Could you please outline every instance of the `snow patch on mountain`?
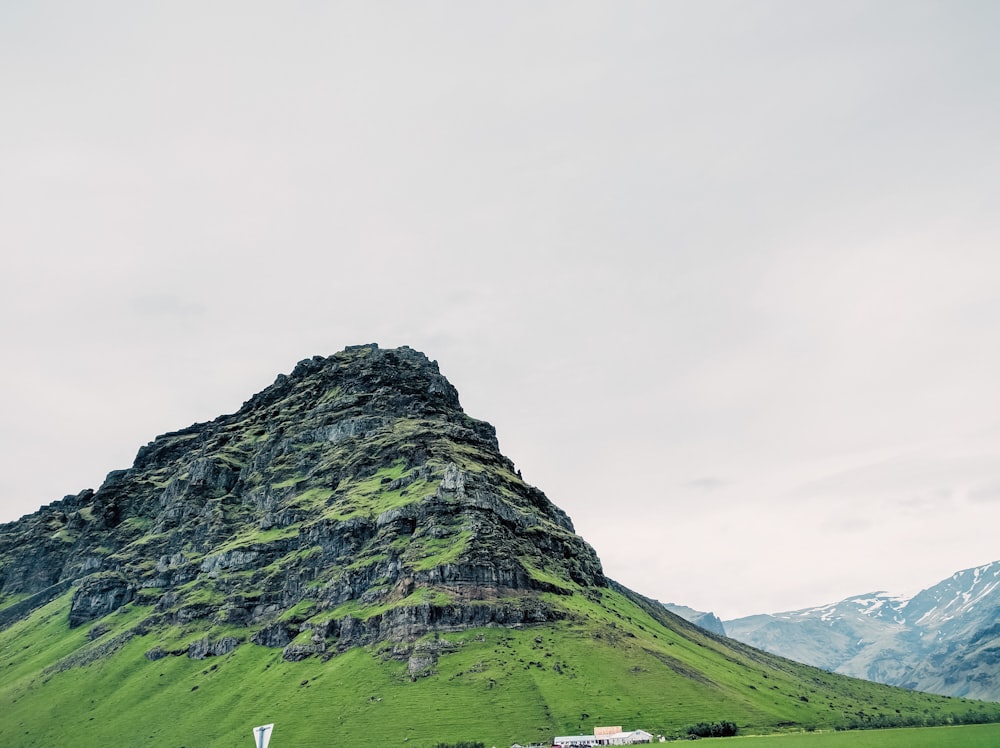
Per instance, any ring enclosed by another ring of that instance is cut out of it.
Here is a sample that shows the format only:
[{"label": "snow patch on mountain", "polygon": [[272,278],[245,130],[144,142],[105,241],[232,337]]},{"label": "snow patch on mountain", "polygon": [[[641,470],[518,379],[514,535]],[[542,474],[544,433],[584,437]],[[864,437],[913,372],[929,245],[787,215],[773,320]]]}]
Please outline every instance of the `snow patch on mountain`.
[{"label": "snow patch on mountain", "polygon": [[854,596],[834,603],[798,610],[746,617],[723,622],[728,635],[764,650],[841,673],[877,681],[953,695],[1000,700],[1000,576],[1000,561],[955,573],[939,583],[914,594],[891,594],[882,590]]}]

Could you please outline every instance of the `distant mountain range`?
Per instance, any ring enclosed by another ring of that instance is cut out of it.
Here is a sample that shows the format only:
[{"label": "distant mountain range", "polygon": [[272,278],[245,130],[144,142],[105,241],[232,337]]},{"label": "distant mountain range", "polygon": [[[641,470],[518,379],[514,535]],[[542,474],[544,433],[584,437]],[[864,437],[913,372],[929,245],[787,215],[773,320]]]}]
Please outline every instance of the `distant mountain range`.
[{"label": "distant mountain range", "polygon": [[[902,687],[946,695],[1000,701],[1000,560],[987,565],[961,571],[913,596],[895,596],[882,592],[853,596],[839,602],[813,608],[727,620],[723,624],[726,635],[760,649],[838,673]],[[716,633],[715,616],[679,606],[667,605],[671,611]]]}]

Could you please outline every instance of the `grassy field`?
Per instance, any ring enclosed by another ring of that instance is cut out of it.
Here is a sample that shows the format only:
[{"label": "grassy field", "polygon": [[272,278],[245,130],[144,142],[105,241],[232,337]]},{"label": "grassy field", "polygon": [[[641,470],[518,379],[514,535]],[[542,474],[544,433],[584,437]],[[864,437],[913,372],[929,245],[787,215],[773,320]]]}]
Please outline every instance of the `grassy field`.
[{"label": "grassy field", "polygon": [[[237,746],[246,744],[253,725],[275,722],[273,745],[322,746],[341,743],[357,747],[400,745],[428,748],[440,742],[481,741],[490,747],[550,741],[555,734],[590,733],[596,725],[622,725],[668,736],[682,736],[687,725],[703,721],[734,720],[744,734],[801,728],[831,729],[864,715],[898,715],[940,720],[950,714],[982,713],[998,706],[894,689],[826,673],[721,641],[690,627],[670,628],[619,592],[607,589],[600,604],[580,594],[564,598],[566,621],[523,629],[485,628],[426,638],[417,645],[439,652],[437,662],[427,677],[410,678],[405,657],[393,657],[391,646],[352,649],[328,659],[283,660],[281,650],[246,643],[228,655],[198,660],[179,655],[150,660],[145,654],[169,641],[194,640],[206,634],[198,629],[129,632],[151,612],[132,604],[103,620],[103,633],[67,628],[68,594],[0,633],[0,744],[30,748],[72,743],[78,746]],[[798,741],[855,740],[837,745],[919,745],[859,742],[906,731],[788,735],[775,744],[792,748]],[[989,727],[936,735],[999,735],[1000,728]],[[764,746],[749,737],[733,745]]]},{"label": "grassy field", "polygon": [[995,748],[1000,745],[1000,724],[914,728],[823,733],[807,733],[765,736],[752,736],[744,738],[710,739],[700,741],[696,745],[727,746],[734,748]]}]

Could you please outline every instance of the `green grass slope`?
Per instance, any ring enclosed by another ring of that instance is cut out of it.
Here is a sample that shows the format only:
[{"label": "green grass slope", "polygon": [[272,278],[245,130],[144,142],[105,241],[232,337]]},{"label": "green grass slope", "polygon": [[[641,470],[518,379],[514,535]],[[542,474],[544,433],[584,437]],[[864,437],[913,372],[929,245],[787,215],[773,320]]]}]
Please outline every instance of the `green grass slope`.
[{"label": "green grass slope", "polygon": [[406,662],[392,657],[392,644],[358,648],[325,659],[283,660],[281,650],[245,643],[228,655],[197,660],[178,655],[149,661],[144,654],[163,644],[205,636],[197,626],[157,630],[136,626],[149,616],[150,608],[132,603],[102,620],[100,627],[69,629],[67,620],[70,592],[0,632],[0,744],[14,746],[248,746],[253,725],[276,723],[272,746],[382,745],[433,746],[440,742],[478,740],[493,746],[549,741],[556,734],[591,732],[596,725],[622,725],[672,737],[698,721],[733,720],[744,733],[845,726],[865,715],[894,715],[937,722],[954,713],[989,717],[997,705],[915,693],[838,676],[790,662],[702,632],[621,588],[613,588],[550,598],[567,613],[564,621],[520,629],[486,628],[428,637],[416,646],[439,654],[429,675],[411,679]]}]

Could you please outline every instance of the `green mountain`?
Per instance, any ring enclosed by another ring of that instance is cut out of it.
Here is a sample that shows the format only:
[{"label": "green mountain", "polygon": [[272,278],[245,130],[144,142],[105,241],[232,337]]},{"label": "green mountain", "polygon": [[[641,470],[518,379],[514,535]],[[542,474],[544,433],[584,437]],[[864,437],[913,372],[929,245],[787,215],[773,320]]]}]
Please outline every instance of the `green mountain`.
[{"label": "green mountain", "polygon": [[455,389],[422,353],[367,345],[301,362],[233,414],[159,437],[139,450],[132,468],[111,473],[99,489],[64,498],[0,530],[0,742],[20,746],[226,746],[246,744],[255,724],[276,723],[272,746],[431,744],[469,740],[495,745],[549,741],[556,734],[591,732],[596,725],[621,725],[670,736],[697,722],[733,721],[745,732],[856,724],[990,719],[994,705],[915,693],[838,676],[779,658],[698,628],[604,577],[599,560],[563,512],[523,479],[499,450],[492,426],[464,415]]}]

